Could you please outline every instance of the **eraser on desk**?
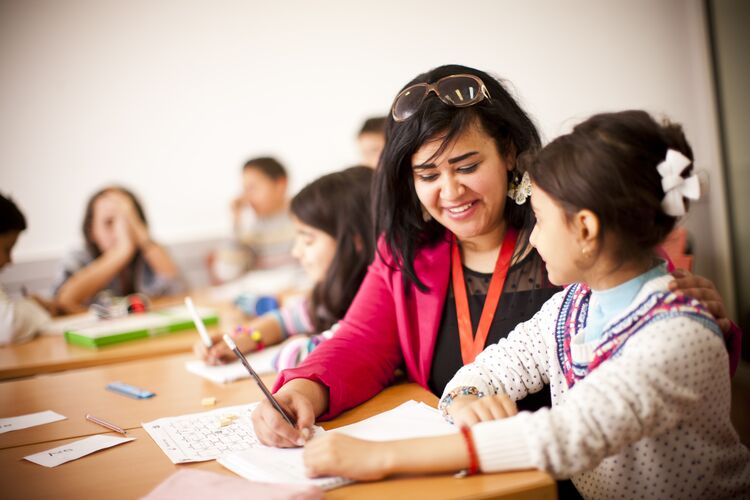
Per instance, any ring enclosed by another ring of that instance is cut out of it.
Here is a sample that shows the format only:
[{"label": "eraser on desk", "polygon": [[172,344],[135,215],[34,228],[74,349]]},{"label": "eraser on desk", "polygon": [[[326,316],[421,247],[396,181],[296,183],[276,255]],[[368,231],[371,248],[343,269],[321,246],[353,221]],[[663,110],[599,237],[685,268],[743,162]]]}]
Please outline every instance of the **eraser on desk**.
[{"label": "eraser on desk", "polygon": [[137,399],[146,399],[155,396],[155,393],[145,389],[139,388],[119,381],[110,383],[106,387],[106,389],[123,395]]}]

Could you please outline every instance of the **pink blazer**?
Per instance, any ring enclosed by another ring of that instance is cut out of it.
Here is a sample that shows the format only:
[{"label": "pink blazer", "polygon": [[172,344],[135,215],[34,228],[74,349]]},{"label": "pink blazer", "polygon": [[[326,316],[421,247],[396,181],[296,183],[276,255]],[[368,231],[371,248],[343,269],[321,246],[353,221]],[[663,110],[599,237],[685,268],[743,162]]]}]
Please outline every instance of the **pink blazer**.
[{"label": "pink blazer", "polygon": [[427,389],[435,343],[449,282],[450,262],[450,243],[446,238],[433,246],[420,249],[415,257],[414,266],[417,275],[430,290],[424,293],[411,284],[405,290],[401,272],[388,266],[395,261],[381,239],[379,249],[383,259],[376,256],[354,300],[334,337],[317,347],[301,366],[282,371],[275,385],[274,391],[288,381],[298,378],[310,379],[329,387],[329,410],[320,419],[330,418],[371,398],[393,382],[395,369],[404,366],[409,379]]}]

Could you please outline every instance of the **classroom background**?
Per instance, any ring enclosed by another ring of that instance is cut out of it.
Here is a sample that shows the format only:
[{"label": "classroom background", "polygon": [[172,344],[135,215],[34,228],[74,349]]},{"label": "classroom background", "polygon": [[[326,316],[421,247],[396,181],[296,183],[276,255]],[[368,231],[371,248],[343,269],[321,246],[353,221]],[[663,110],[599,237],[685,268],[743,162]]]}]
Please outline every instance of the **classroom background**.
[{"label": "classroom background", "polygon": [[168,0],[123,2],[86,0],[40,1],[4,0],[0,7],[0,186],[22,206],[30,225],[15,249],[15,264],[0,274],[0,279],[11,291],[24,283],[33,291],[46,291],[60,255],[79,244],[83,201],[103,184],[118,183],[133,189],[143,201],[154,236],[169,247],[194,287],[206,285],[204,253],[231,234],[228,203],[238,190],[241,165],[247,158],[266,154],[278,157],[291,171],[291,193],[318,176],[358,162],[355,135],[364,118],[387,113],[392,97],[414,74],[444,63],[458,63],[488,70],[506,79],[549,141],[591,113],[639,107],[682,123],[693,146],[706,193],[683,222],[690,235],[695,271],[713,280],[725,299],[730,314],[748,332],[750,307],[750,235],[742,215],[748,213],[748,121],[747,4],[739,0],[536,1],[404,2],[289,1],[285,2]]}]

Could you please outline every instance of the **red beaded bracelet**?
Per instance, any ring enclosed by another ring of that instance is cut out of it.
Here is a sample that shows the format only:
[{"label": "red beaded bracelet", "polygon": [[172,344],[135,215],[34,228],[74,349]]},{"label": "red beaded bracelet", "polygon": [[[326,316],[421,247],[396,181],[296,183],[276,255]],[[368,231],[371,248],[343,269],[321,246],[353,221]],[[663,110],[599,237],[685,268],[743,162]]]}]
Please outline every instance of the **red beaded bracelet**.
[{"label": "red beaded bracelet", "polygon": [[466,425],[459,427],[464,438],[467,448],[469,456],[469,467],[465,471],[465,476],[474,475],[479,473],[479,461],[470,428]]}]

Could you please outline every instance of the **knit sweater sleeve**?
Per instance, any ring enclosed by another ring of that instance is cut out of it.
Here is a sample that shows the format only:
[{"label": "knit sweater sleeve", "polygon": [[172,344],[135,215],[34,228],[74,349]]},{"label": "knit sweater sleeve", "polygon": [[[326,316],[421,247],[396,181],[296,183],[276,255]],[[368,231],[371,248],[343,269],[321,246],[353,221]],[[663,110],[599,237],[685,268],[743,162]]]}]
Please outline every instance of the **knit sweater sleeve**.
[{"label": "knit sweater sleeve", "polygon": [[646,437],[654,437],[673,429],[711,402],[719,384],[729,384],[726,372],[727,354],[720,335],[704,323],[684,316],[678,316],[653,322],[630,339],[617,356],[604,363],[572,388],[561,405],[531,413],[524,412],[512,418],[481,423],[471,428],[476,441],[482,471],[495,471],[533,467],[547,471],[558,477],[569,477],[577,473],[593,469],[605,458]]},{"label": "knit sweater sleeve", "polygon": [[553,334],[555,323],[565,292],[559,292],[549,299],[531,319],[516,326],[508,335],[497,343],[487,347],[483,352],[478,355],[474,362],[461,368],[445,387],[443,398],[457,387],[475,387],[486,395],[506,394],[515,401],[522,399],[528,394],[540,391],[544,385],[550,383],[547,369],[548,343],[554,342]]}]

